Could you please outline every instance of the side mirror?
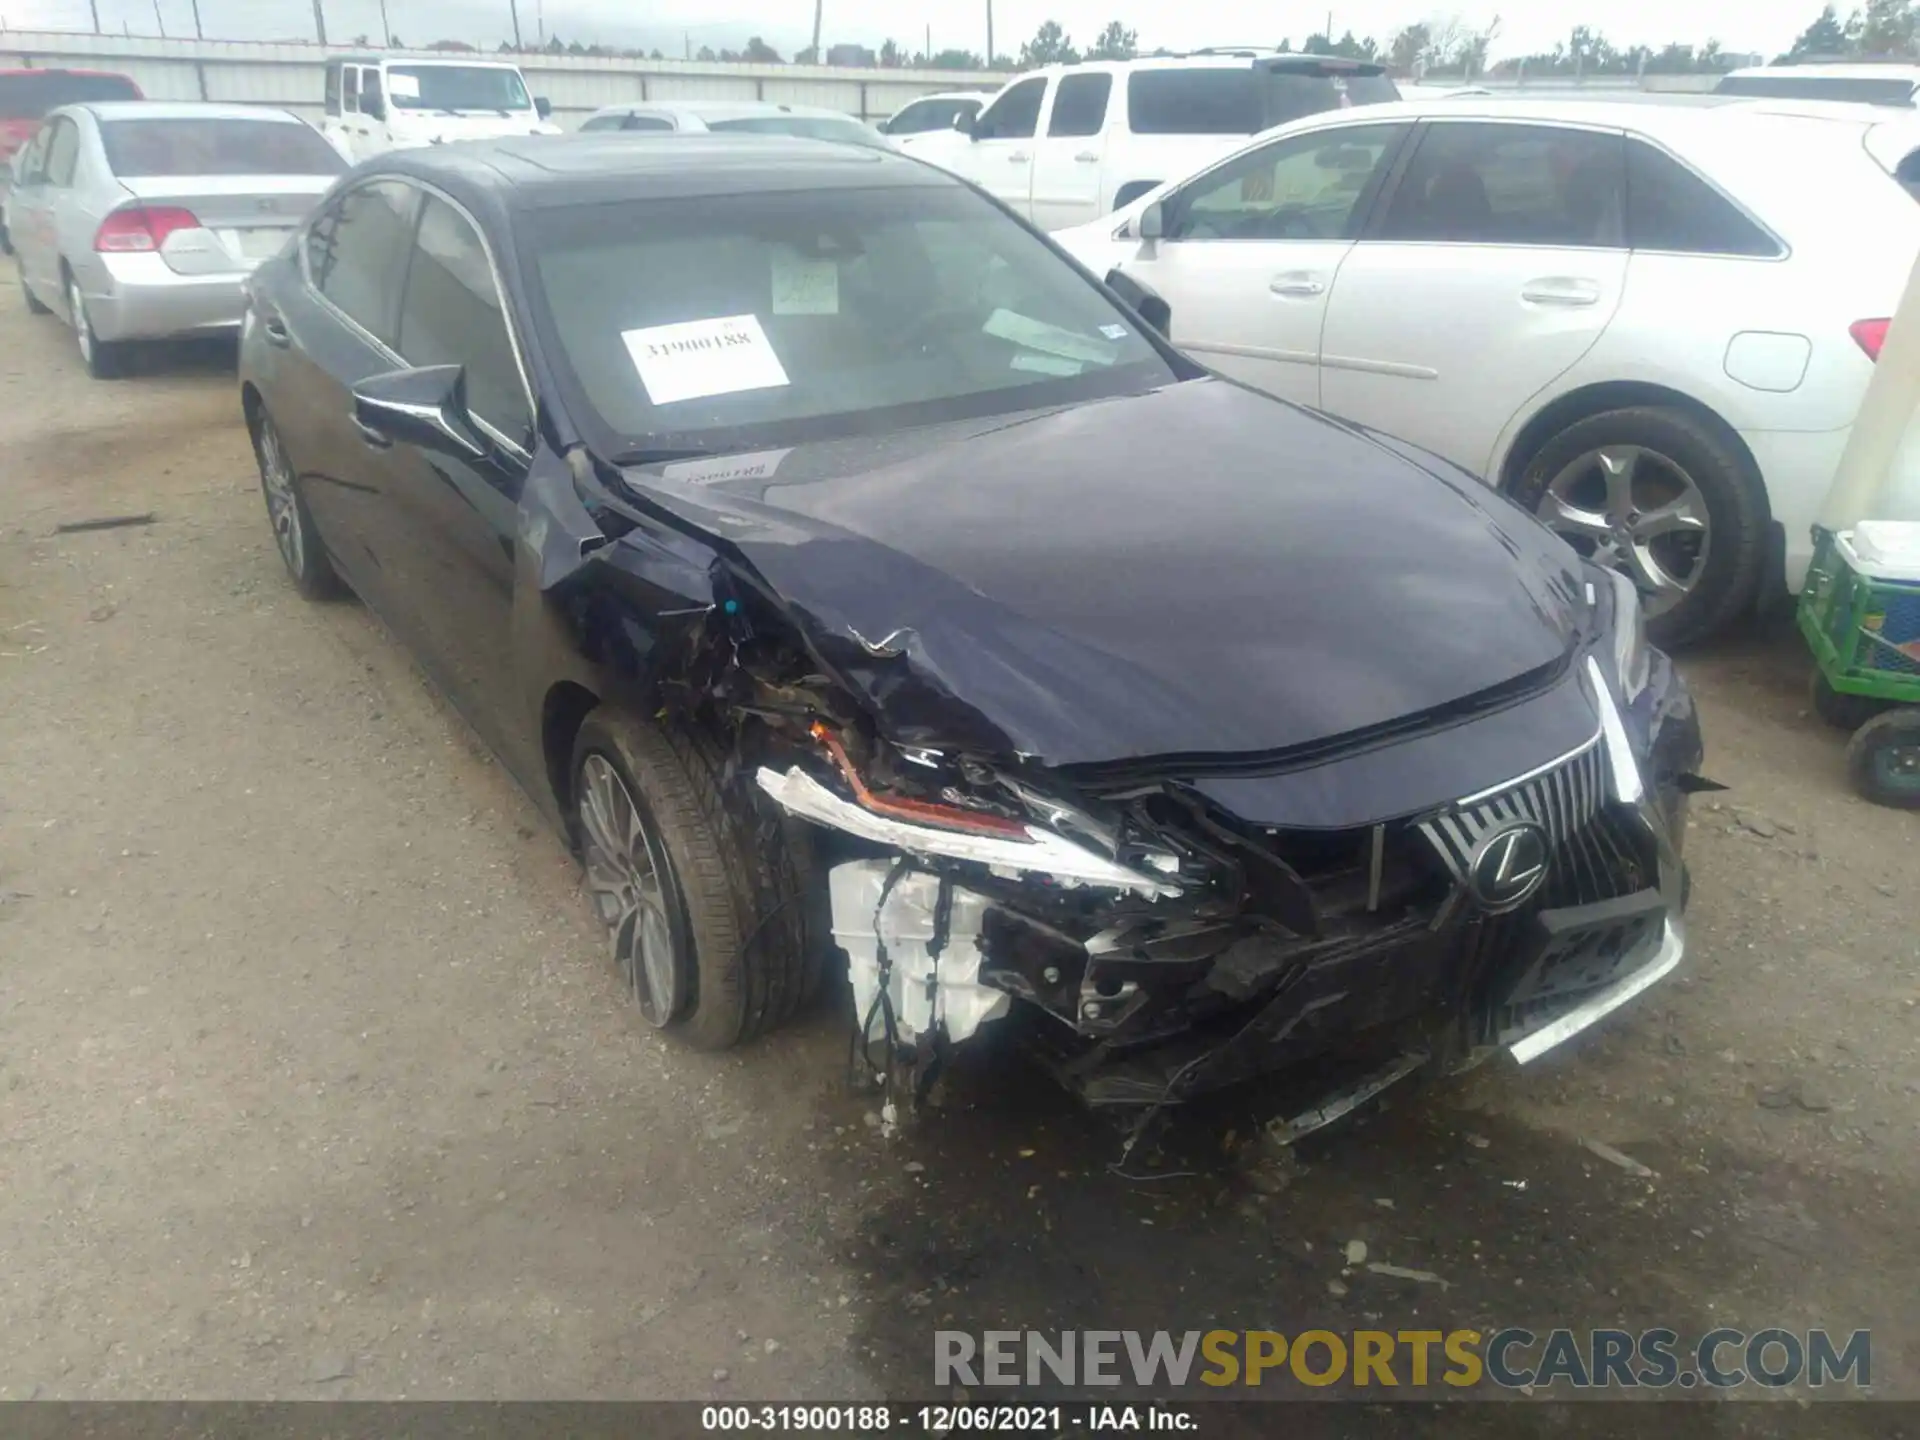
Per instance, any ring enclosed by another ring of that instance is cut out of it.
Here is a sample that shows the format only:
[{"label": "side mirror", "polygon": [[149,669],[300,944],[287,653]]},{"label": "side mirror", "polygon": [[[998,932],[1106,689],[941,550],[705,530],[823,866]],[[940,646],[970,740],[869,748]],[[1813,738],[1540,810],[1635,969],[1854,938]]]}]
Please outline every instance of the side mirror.
[{"label": "side mirror", "polygon": [[362,95],[360,102],[360,109],[362,114],[374,120],[385,121],[387,117],[387,106],[383,97],[371,97]]},{"label": "side mirror", "polygon": [[877,132],[884,135],[891,133],[891,118],[880,120],[874,123],[874,127]]},{"label": "side mirror", "polygon": [[1164,299],[1118,269],[1107,272],[1104,283],[1139,315],[1142,320],[1163,336],[1170,339],[1170,307]]},{"label": "side mirror", "polygon": [[1155,201],[1147,206],[1138,217],[1136,228],[1138,237],[1144,241],[1155,241],[1161,239],[1165,232],[1165,212],[1163,202]]},{"label": "side mirror", "polygon": [[552,105],[550,99],[545,96],[535,96],[533,102],[538,118],[543,121],[550,120],[552,112]]},{"label": "side mirror", "polygon": [[402,442],[471,462],[482,461],[492,452],[472,422],[464,391],[464,367],[457,365],[442,365],[382,373],[367,378],[353,388],[353,421],[365,441],[380,448]]},{"label": "side mirror", "polygon": [[970,115],[963,112],[956,115],[952,123],[952,129],[972,139],[978,138],[977,129],[978,115]]}]

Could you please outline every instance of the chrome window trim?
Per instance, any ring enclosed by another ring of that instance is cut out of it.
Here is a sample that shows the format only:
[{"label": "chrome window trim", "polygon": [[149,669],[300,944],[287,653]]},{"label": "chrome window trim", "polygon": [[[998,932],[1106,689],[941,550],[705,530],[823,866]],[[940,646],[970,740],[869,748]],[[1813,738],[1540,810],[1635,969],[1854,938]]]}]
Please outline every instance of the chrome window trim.
[{"label": "chrome window trim", "polygon": [[[537,407],[520,338],[510,308],[500,266],[488,236],[470,210],[438,186],[398,172],[382,172],[363,176],[337,193],[302,228],[299,249],[302,280],[312,297],[383,357],[393,360],[395,369],[415,368],[412,362],[341,309],[314,284],[310,271],[308,240],[315,225],[351,192],[380,183],[398,183],[441,201],[465,221],[480,239],[501,304],[501,313],[527,408],[529,427],[537,422]],[[484,417],[470,412],[470,418],[488,435],[523,462],[531,459],[531,452],[518,441],[508,438]],[[416,214],[411,245],[417,248],[417,234],[420,217]],[[404,281],[400,299],[404,310],[405,288]],[[410,277],[411,255],[407,263]]]}]

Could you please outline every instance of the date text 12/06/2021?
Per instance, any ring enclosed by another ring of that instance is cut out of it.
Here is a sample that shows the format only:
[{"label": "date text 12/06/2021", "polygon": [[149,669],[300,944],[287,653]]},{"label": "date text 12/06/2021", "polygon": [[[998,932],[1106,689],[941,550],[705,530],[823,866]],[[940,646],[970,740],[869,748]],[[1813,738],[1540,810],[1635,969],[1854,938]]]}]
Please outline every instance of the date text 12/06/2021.
[{"label": "date text 12/06/2021", "polygon": [[1192,1408],[1154,1404],[1052,1404],[1048,1405],[930,1404],[897,1403],[870,1405],[723,1405],[702,1407],[701,1430],[717,1432],[768,1432],[869,1435],[892,1433],[937,1436],[960,1433],[1030,1433],[1051,1436],[1079,1433],[1099,1435],[1145,1432],[1196,1434],[1201,1426]]}]

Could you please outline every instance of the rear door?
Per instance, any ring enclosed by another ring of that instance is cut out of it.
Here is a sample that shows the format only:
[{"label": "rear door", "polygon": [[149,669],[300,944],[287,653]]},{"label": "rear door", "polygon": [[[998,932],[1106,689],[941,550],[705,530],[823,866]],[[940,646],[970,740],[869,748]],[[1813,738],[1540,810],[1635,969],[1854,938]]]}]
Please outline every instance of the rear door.
[{"label": "rear door", "polygon": [[1628,265],[1623,230],[1625,139],[1621,131],[1553,124],[1447,120],[1424,124],[1413,151],[1360,241],[1341,267],[1329,302],[1321,350],[1321,401],[1329,412],[1397,434],[1481,475],[1507,418],[1582,358],[1600,338],[1619,305]]},{"label": "rear door", "polygon": [[1055,230],[1093,220],[1101,214],[1105,138],[1115,77],[1109,69],[1067,72],[1058,82],[1046,120],[1044,136],[1036,139],[1032,184],[1032,219],[1042,229]]},{"label": "rear door", "polygon": [[[277,292],[279,311],[260,315],[270,341],[283,351],[287,383],[277,387],[274,416],[323,538],[352,587],[385,616],[394,610],[391,539],[380,528],[378,451],[363,442],[352,421],[351,388],[365,377],[402,367],[395,349],[401,296],[420,194],[414,186],[391,177],[363,182],[335,197],[309,225],[301,241],[305,283]],[[405,618],[395,612],[388,622],[403,631]]]},{"label": "rear door", "polygon": [[1118,268],[1169,303],[1172,340],[1213,368],[1284,399],[1312,406],[1320,403],[1317,363],[1328,297],[1364,220],[1412,126],[1403,124],[1358,124],[1318,129],[1277,139],[1227,161],[1175,190],[1162,201],[1166,233]]},{"label": "rear door", "polygon": [[47,122],[38,131],[15,161],[16,180],[8,198],[9,233],[22,274],[37,292],[43,291],[47,269],[46,255],[51,241],[50,219],[44,204],[44,173],[47,148],[56,127],[54,122]]},{"label": "rear door", "polygon": [[63,242],[70,238],[64,232],[63,221],[69,208],[79,160],[80,130],[72,115],[62,114],[50,119],[40,155],[30,182],[30,203],[26,211],[30,247],[23,251],[36,291],[62,314],[68,314],[68,302],[61,274]]},{"label": "rear door", "polygon": [[977,118],[972,142],[961,154],[959,164],[962,173],[1024,216],[1032,217],[1031,194],[1036,134],[1047,93],[1048,76],[1033,76],[1009,86]]}]

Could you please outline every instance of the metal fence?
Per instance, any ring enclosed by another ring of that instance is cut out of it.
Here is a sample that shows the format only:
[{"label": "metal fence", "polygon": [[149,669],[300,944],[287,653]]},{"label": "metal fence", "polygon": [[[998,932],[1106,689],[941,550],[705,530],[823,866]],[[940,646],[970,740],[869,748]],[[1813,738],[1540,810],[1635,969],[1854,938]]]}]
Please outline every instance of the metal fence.
[{"label": "metal fence", "polygon": [[[639,100],[756,100],[827,107],[868,119],[883,118],[916,97],[943,90],[996,89],[1008,77],[990,73],[648,60],[539,53],[497,57],[481,52],[472,59],[509,58],[520,64],[533,91],[550,99],[557,123],[572,127],[601,106]],[[0,30],[0,68],[64,67],[106,70],[129,75],[149,98],[272,104],[316,120],[323,114],[325,57],[353,49],[305,44],[118,37],[86,33]],[[391,55],[458,60],[460,54],[395,50]]]}]

